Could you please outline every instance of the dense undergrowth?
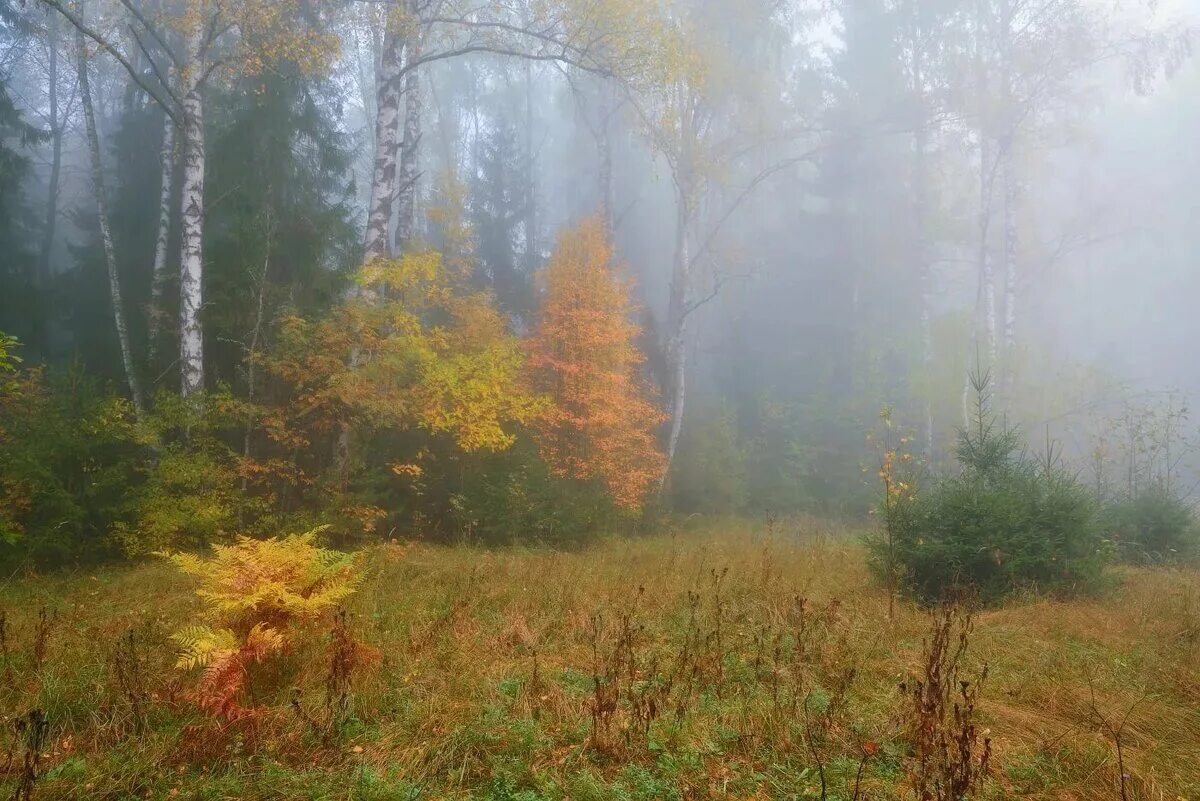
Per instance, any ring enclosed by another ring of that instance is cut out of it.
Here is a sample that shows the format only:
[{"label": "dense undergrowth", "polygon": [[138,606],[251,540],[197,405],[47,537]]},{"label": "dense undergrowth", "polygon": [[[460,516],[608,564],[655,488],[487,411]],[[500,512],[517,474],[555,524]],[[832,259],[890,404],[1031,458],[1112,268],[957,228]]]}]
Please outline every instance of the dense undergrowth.
[{"label": "dense undergrowth", "polygon": [[[230,721],[203,712],[193,700],[194,674],[177,670],[175,634],[201,611],[191,582],[163,561],[43,577],[11,577],[0,592],[7,793],[17,791],[32,734],[42,730],[31,709],[45,714],[33,798],[522,799],[824,798],[911,798],[923,763],[936,772],[940,757],[919,742],[969,734],[952,723],[959,679],[971,682],[971,765],[989,755],[974,798],[1120,799],[1122,765],[1128,799],[1194,798],[1200,791],[1194,765],[1200,762],[1200,573],[1181,568],[1121,568],[1107,594],[1071,601],[1019,596],[1003,608],[943,619],[902,600],[889,620],[887,592],[872,580],[852,534],[817,523],[777,524],[604,542],[578,553],[388,544],[369,547],[360,557],[364,582],[346,601],[347,616],[325,616],[289,649],[250,672],[245,705],[257,711]],[[334,668],[340,648],[353,640],[374,655],[348,675]],[[939,730],[913,726],[936,699],[950,699]],[[931,685],[929,651],[944,633],[939,684]]]}]

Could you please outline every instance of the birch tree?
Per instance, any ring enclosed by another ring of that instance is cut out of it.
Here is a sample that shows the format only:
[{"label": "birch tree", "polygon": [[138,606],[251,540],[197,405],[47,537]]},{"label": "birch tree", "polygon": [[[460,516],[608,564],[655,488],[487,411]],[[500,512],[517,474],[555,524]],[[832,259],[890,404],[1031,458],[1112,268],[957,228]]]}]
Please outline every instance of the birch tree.
[{"label": "birch tree", "polygon": [[143,396],[130,342],[116,260],[115,250],[109,220],[102,161],[93,100],[88,72],[88,57],[86,40],[82,31],[77,29],[75,38],[78,79],[87,140],[91,178],[96,205],[97,217],[107,272],[113,317],[127,383],[135,410],[139,417],[144,413]]},{"label": "birch tree", "polygon": [[157,367],[159,342],[161,338],[162,322],[166,314],[163,302],[167,277],[167,262],[172,214],[173,186],[174,180],[176,127],[170,115],[164,114],[162,140],[160,152],[160,188],[158,221],[151,275],[151,298],[148,313],[148,362],[152,368]]},{"label": "birch tree", "polygon": [[64,118],[60,112],[58,67],[59,59],[59,26],[58,15],[51,14],[48,18],[45,34],[47,50],[47,87],[49,114],[47,122],[51,140],[51,159],[50,176],[47,183],[47,196],[39,269],[43,279],[49,276],[51,269],[51,258],[59,211],[58,205],[62,159]]},{"label": "birch tree", "polygon": [[[331,35],[307,29],[305,22],[312,10],[301,0],[249,0],[231,5],[209,0],[188,0],[163,12],[162,19],[150,19],[133,0],[119,0],[127,16],[120,30],[127,30],[137,49],[136,57],[123,51],[119,41],[89,26],[76,11],[64,5],[62,0],[40,0],[59,13],[121,65],[131,80],[157,103],[180,132],[183,165],[180,192],[181,251],[180,258],[179,364],[181,396],[190,397],[204,390],[203,271],[206,154],[204,93],[209,80],[220,71],[250,73],[264,69],[272,60],[287,59],[303,65],[305,69],[320,70],[337,44]],[[169,197],[171,188],[164,168],[163,197]],[[164,215],[160,206],[159,241],[164,237]],[[149,76],[133,63],[145,59]],[[160,250],[156,242],[155,267],[159,267]]]},{"label": "birch tree", "polygon": [[375,126],[375,160],[364,243],[364,264],[387,252],[387,231],[395,211],[398,247],[410,243],[415,228],[415,206],[419,179],[418,150],[422,133],[422,101],[419,76],[424,64],[480,53],[570,65],[598,75],[626,78],[644,71],[658,42],[652,36],[655,6],[645,0],[562,0],[518,9],[499,4],[483,7],[470,3],[407,0],[388,17],[380,65]]},{"label": "birch tree", "polygon": [[[689,367],[687,349],[692,315],[719,295],[726,283],[741,276],[715,259],[719,236],[734,215],[771,177],[812,158],[819,147],[812,144],[803,125],[768,118],[758,105],[768,95],[755,47],[763,44],[755,39],[771,26],[774,10],[770,3],[755,7],[702,0],[690,9],[681,8],[670,22],[671,32],[661,38],[663,53],[656,67],[661,71],[634,104],[650,142],[668,167],[674,195],[672,260],[663,341],[667,370],[665,395],[669,417],[666,438],[667,471],[663,475],[664,487],[679,444],[686,406]],[[788,146],[782,153],[766,147],[767,141],[784,141]],[[745,165],[751,155],[764,167],[747,171]],[[741,15],[738,26],[721,24]]]}]

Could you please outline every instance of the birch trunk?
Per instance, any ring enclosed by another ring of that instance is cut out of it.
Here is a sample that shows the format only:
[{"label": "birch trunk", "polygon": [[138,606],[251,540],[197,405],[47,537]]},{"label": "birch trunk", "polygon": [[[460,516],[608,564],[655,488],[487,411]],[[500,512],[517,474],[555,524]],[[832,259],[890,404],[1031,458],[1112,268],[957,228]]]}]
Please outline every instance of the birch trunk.
[{"label": "birch trunk", "polygon": [[184,140],[183,155],[183,178],[181,190],[181,249],[179,330],[181,386],[181,395],[186,398],[202,391],[204,387],[203,334],[200,316],[203,298],[202,293],[205,151],[202,87],[203,68],[202,59],[204,27],[198,25],[188,38],[188,67],[185,71],[183,109]]},{"label": "birch trunk", "polygon": [[[917,106],[917,118],[914,132],[913,167],[914,231],[915,257],[917,264],[921,305],[920,312],[920,332],[923,364],[927,382],[931,382],[933,370],[933,337],[932,332],[933,278],[927,227],[928,205],[928,154],[929,122],[926,106],[926,94],[923,40],[919,9],[913,9],[912,63],[913,67],[913,85]],[[932,401],[927,396],[924,403],[924,454],[927,462],[932,461],[934,450],[934,435]]]},{"label": "birch trunk", "polygon": [[1011,140],[1006,145],[1002,157],[1000,176],[1003,186],[1003,239],[1002,250],[1004,288],[1002,346],[1005,362],[999,384],[1000,390],[1005,397],[1010,397],[1015,377],[1013,373],[1015,368],[1014,360],[1018,272],[1017,253],[1019,242],[1018,235],[1017,210],[1019,189],[1015,172]]},{"label": "birch trunk", "polygon": [[[53,250],[58,216],[63,143],[63,122],[60,118],[58,91],[58,67],[59,53],[58,14],[52,12],[48,19],[48,78],[49,122],[51,141],[51,168],[48,183],[44,229],[38,261],[30,277],[34,288],[44,287],[50,280]],[[47,327],[44,314],[36,314],[32,322],[31,342],[36,348],[44,350],[47,346]]]},{"label": "birch trunk", "polygon": [[668,393],[670,425],[667,442],[666,463],[660,489],[666,489],[681,433],[686,400],[687,356],[686,350],[689,309],[688,304],[691,293],[691,278],[690,229],[694,211],[695,189],[693,166],[694,133],[691,101],[687,94],[681,92],[679,96],[680,122],[680,148],[675,166],[676,202],[676,215],[674,257],[668,304],[666,360],[670,385]]},{"label": "birch trunk", "polygon": [[599,124],[597,129],[598,167],[599,192],[602,214],[606,232],[611,238],[615,228],[615,216],[613,182],[613,161],[610,122],[613,113],[611,107],[612,100],[609,87],[605,84],[600,87],[601,104]]},{"label": "birch trunk", "polygon": [[1018,255],[1019,239],[1019,232],[1017,224],[1017,206],[1019,202],[1019,184],[1014,172],[1011,155],[1006,161],[1004,177],[1005,195],[1004,213],[1005,219],[1005,259],[1006,263],[1003,342],[1005,350],[1009,354],[1014,347],[1017,315],[1017,292],[1019,277]]},{"label": "birch trunk", "polygon": [[989,234],[991,213],[990,148],[986,139],[982,139],[980,150],[980,194],[980,215],[978,224],[980,277],[982,282],[985,342],[990,366],[995,365],[997,357],[997,326],[995,269],[989,246]]},{"label": "birch trunk", "polygon": [[[385,33],[376,74],[375,126],[374,131],[375,155],[364,244],[363,264],[368,265],[376,259],[386,259],[390,256],[388,233],[393,210],[397,172],[397,143],[399,136],[403,38],[396,33],[393,24],[389,24]],[[332,468],[335,475],[344,482],[349,476],[351,457],[351,425],[345,421],[339,421],[333,443]],[[356,365],[361,355],[353,347],[347,359],[351,367]],[[353,286],[346,293],[352,297],[357,291]]]},{"label": "birch trunk", "polygon": [[170,229],[174,170],[175,124],[169,115],[165,114],[162,143],[160,154],[160,169],[161,173],[158,227],[152,271],[151,298],[148,316],[148,361],[153,367],[158,364],[159,343],[165,311],[163,304],[163,298],[166,279],[166,263]]},{"label": "birch trunk", "polygon": [[401,91],[401,58],[403,41],[389,26],[383,44],[378,73],[375,125],[375,163],[372,180],[366,231],[364,242],[364,265],[375,259],[388,257],[388,231],[393,209],[394,190],[397,172],[397,143],[399,131]]},{"label": "birch trunk", "polygon": [[49,278],[52,252],[57,224],[63,138],[62,125],[59,117],[58,90],[58,13],[51,13],[48,17],[48,79],[49,121],[52,149],[43,238],[39,262],[39,270],[36,280],[40,284]]},{"label": "birch trunk", "polygon": [[690,259],[688,233],[690,221],[689,194],[686,190],[681,193],[676,218],[675,251],[668,310],[668,337],[666,345],[666,359],[668,371],[669,428],[666,451],[666,464],[660,488],[666,486],[681,433],[686,397],[686,378],[687,302],[690,280]]},{"label": "birch trunk", "polygon": [[1002,1],[998,13],[997,34],[1001,76],[1001,106],[1003,126],[999,143],[997,171],[1001,186],[1001,232],[1000,255],[1003,285],[1003,329],[999,336],[1000,350],[1004,358],[998,382],[1000,392],[1006,402],[1012,387],[1014,367],[1012,349],[1015,320],[1015,302],[1017,275],[1017,248],[1018,244],[1016,176],[1014,171],[1015,112],[1012,74],[1015,69],[1012,47],[1013,4]]},{"label": "birch trunk", "polygon": [[527,59],[524,63],[525,102],[525,165],[526,173],[524,225],[526,241],[525,258],[526,275],[532,275],[537,269],[540,262],[538,229],[539,225],[537,197],[537,175],[535,162],[532,65]]},{"label": "birch trunk", "polygon": [[980,130],[979,190],[980,194],[977,229],[977,272],[978,282],[975,312],[971,328],[971,346],[967,358],[967,366],[961,398],[964,426],[970,423],[969,397],[973,370],[981,369],[979,347],[980,316],[983,316],[985,340],[990,367],[995,364],[996,350],[996,339],[995,280],[989,245],[991,210],[990,150],[985,130]]},{"label": "birch trunk", "polygon": [[86,42],[82,32],[77,30],[76,41],[77,63],[82,109],[84,114],[91,175],[97,210],[97,215],[108,277],[113,316],[128,386],[136,414],[140,419],[144,411],[140,382],[135,368],[125,316],[111,230],[109,223],[98,135],[88,73]]},{"label": "birch trunk", "polygon": [[414,17],[410,22],[411,28],[405,50],[405,111],[404,132],[400,155],[400,168],[398,181],[396,238],[397,250],[401,253],[412,244],[415,228],[415,209],[419,171],[419,151],[421,132],[422,101],[419,70],[415,65],[421,54],[420,32]]},{"label": "birch trunk", "polygon": [[987,107],[988,83],[987,66],[984,58],[985,40],[985,3],[979,0],[975,3],[975,62],[978,108],[979,162],[979,204],[977,222],[977,275],[978,281],[975,313],[971,328],[971,344],[967,359],[961,400],[964,426],[969,424],[970,414],[969,406],[972,372],[980,368],[979,338],[980,318],[982,314],[989,367],[996,363],[996,328],[995,277],[989,245],[989,238],[992,210],[992,183],[993,169],[990,138],[991,132]]}]

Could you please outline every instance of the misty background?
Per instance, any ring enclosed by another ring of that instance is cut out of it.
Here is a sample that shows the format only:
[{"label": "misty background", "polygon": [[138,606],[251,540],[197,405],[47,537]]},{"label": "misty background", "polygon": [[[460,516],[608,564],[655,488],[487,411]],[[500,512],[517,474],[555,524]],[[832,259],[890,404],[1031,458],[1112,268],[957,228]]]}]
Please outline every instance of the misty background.
[{"label": "misty background", "polygon": [[[422,102],[415,196],[417,237],[436,246],[446,240],[444,209],[457,207],[468,225],[476,282],[492,291],[517,334],[527,331],[539,291],[537,277],[562,229],[607,211],[618,257],[635,278],[649,377],[682,423],[671,475],[671,503],[683,512],[812,511],[858,514],[868,505],[864,438],[886,404],[932,465],[946,464],[962,414],[967,371],[990,368],[998,408],[1036,443],[1052,436],[1081,471],[1107,446],[1109,482],[1130,471],[1115,418],[1160,419],[1189,455],[1176,469],[1196,480],[1188,443],[1200,424],[1178,416],[1200,392],[1199,336],[1200,172],[1200,66],[1190,54],[1200,9],[1196,2],[1114,4],[1090,0],[837,0],[831,3],[693,0],[665,5],[670,29],[687,46],[668,83],[646,71],[626,77],[552,58],[477,52],[428,62],[416,74]],[[288,307],[313,312],[332,304],[361,258],[375,163],[378,78],[386,5],[335,2],[304,20],[339,43],[327,70],[313,74],[291,66],[219,72],[206,89],[208,176],[204,239],[205,382],[247,391],[242,345],[256,309],[255,282],[264,259],[272,265],[267,318]],[[13,109],[4,109],[4,147],[27,167],[6,169],[1,202],[0,329],[20,338],[27,363],[79,364],[120,388],[123,382],[95,216],[69,24],[43,3],[6,3],[0,35],[0,76]],[[95,52],[90,64],[118,264],[137,353],[146,353],[163,111],[105,53]],[[62,162],[50,211],[53,136],[27,136],[14,122],[51,133],[50,94],[57,93]],[[130,27],[117,3],[88,2],[88,17],[116,40]],[[422,20],[426,48],[452,50],[459,34],[431,15]],[[151,388],[178,385],[178,363],[165,357],[140,369]],[[61,50],[53,86],[48,68],[53,40]],[[686,374],[686,406],[673,376],[680,361]],[[171,265],[178,260],[178,219],[171,224]],[[173,352],[172,323],[163,326],[161,351]],[[681,260],[691,268],[679,293]],[[621,3],[593,5],[619,15]]]}]

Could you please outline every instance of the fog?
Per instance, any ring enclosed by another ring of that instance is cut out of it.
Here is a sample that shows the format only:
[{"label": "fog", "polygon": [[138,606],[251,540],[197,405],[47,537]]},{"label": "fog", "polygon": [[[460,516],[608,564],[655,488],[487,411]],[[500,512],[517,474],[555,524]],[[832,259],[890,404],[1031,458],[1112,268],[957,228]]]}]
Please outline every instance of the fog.
[{"label": "fog", "polygon": [[[147,388],[190,391],[228,385],[236,397],[254,396],[247,331],[266,348],[285,309],[316,316],[336,301],[356,266],[422,245],[469,261],[474,286],[492,293],[513,334],[524,338],[535,324],[543,270],[561,232],[598,213],[635,285],[645,373],[668,419],[656,433],[671,465],[671,503],[681,510],[816,510],[862,513],[864,437],[887,405],[929,465],[946,464],[965,413],[969,373],[988,373],[996,410],[1035,442],[1051,436],[1082,470],[1115,416],[1175,414],[1200,393],[1198,231],[1200,68],[1190,54],[1200,10],[1195,2],[1111,4],[1096,0],[737,1],[504,3],[286,3],[274,17],[251,3],[210,11],[230,21],[211,41],[204,78],[190,90],[186,30],[170,20],[188,3],[90,1],[78,6],[5,2],[0,40],[4,150],[0,329],[20,339],[27,364],[80,365],[124,394],[133,370]],[[187,126],[189,92],[203,99],[208,161],[179,147],[166,173],[187,194],[196,169],[206,202],[189,234],[187,203],[170,194],[161,305],[153,297],[163,103]],[[106,273],[77,74],[76,23],[84,25],[114,253]],[[1179,469],[1195,480],[1189,443],[1199,421],[1178,420]],[[112,274],[126,306],[127,354],[113,325]],[[416,64],[389,78],[387,48],[401,39],[399,63]],[[54,122],[62,136],[61,164],[54,168]],[[1117,454],[1107,470],[1130,472]],[[387,234],[372,245],[372,224]]]}]

